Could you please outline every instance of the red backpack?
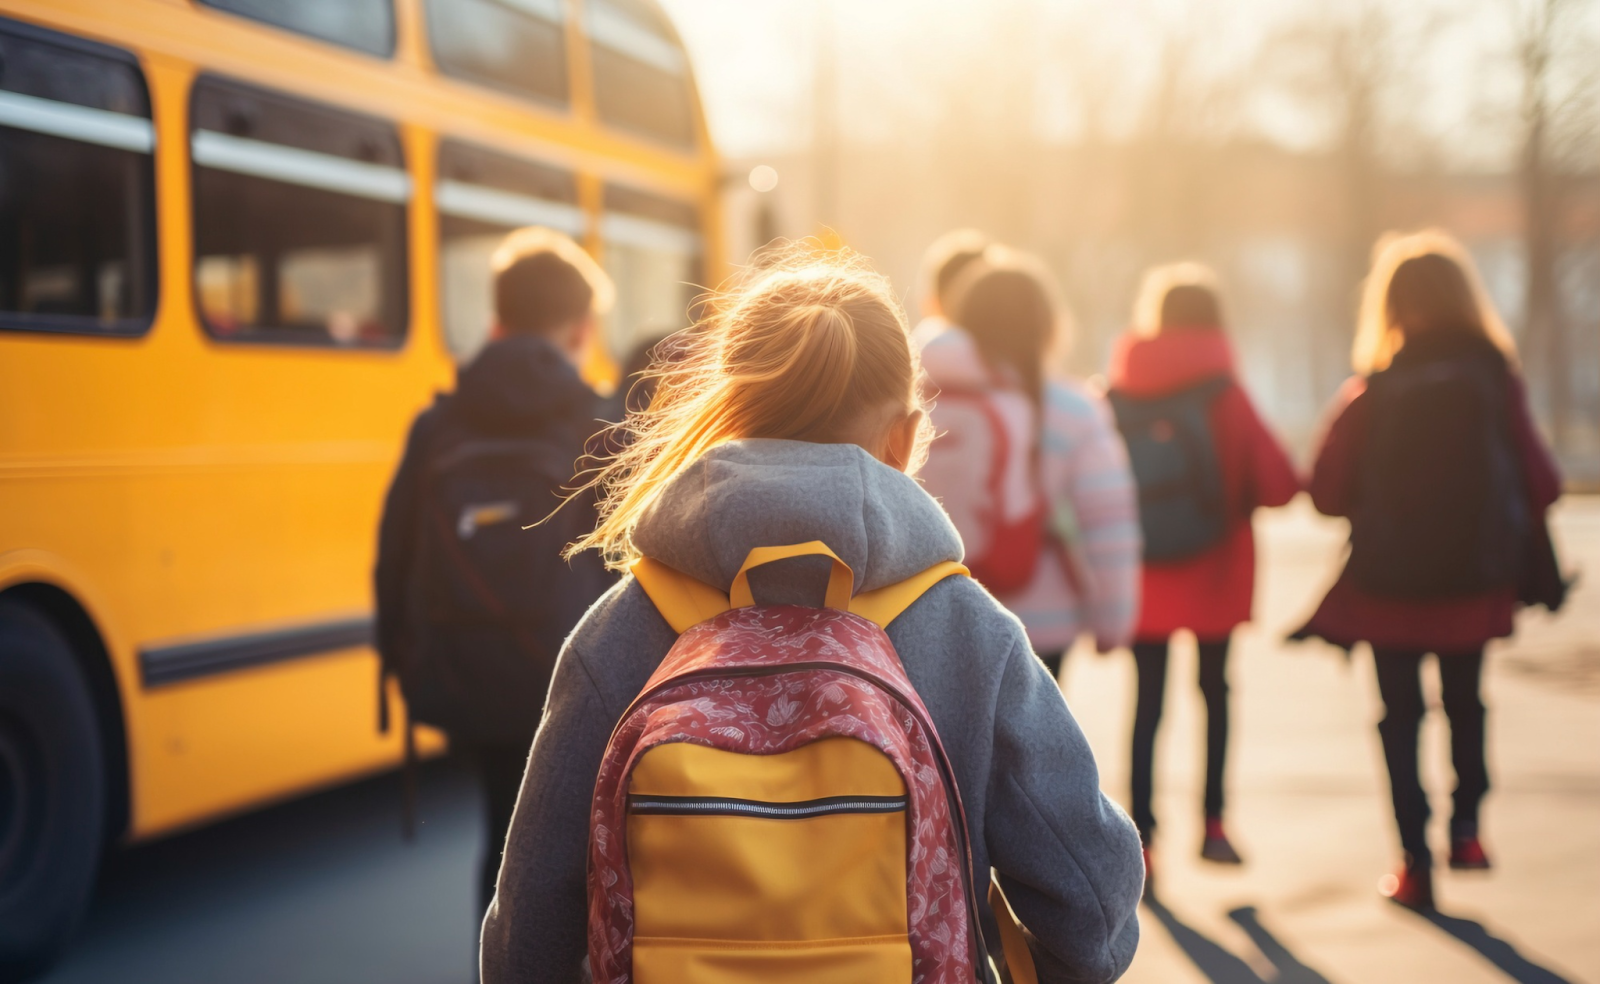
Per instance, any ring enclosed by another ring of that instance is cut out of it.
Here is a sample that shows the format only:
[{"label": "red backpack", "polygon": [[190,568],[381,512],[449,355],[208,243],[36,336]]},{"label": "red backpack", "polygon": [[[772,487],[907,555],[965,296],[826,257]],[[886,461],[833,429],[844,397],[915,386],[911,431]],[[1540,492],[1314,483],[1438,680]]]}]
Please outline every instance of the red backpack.
[{"label": "red backpack", "polygon": [[1019,592],[1032,582],[1041,556],[1050,540],[1049,525],[1050,501],[1042,489],[1039,468],[1039,415],[1031,400],[1019,390],[998,385],[990,388],[945,387],[939,391],[932,419],[941,432],[920,475],[931,494],[938,497],[967,544],[970,575],[998,596]]},{"label": "red backpack", "polygon": [[[988,959],[981,937],[965,819],[952,767],[883,627],[939,580],[967,572],[957,563],[943,563],[899,584],[852,597],[853,572],[820,541],[752,550],[727,594],[650,559],[640,560],[632,573],[680,638],[614,729],[595,785],[588,864],[590,968],[595,981],[617,984],[837,981],[963,984],[984,980]],[[832,558],[825,608],[755,604],[747,581],[750,568],[807,554]],[[997,890],[991,894],[1015,980],[1034,980],[1026,946]]]}]

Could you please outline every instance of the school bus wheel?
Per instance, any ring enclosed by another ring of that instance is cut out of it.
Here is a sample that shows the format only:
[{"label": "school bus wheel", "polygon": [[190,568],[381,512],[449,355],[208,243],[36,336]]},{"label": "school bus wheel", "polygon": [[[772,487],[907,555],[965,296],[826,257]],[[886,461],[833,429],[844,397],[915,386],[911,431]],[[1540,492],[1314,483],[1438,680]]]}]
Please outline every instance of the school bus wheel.
[{"label": "school bus wheel", "polygon": [[97,717],[89,687],[66,639],[51,622],[24,602],[0,597],[0,981],[20,981],[42,972],[66,944],[89,901],[103,844],[106,813],[105,767]]}]

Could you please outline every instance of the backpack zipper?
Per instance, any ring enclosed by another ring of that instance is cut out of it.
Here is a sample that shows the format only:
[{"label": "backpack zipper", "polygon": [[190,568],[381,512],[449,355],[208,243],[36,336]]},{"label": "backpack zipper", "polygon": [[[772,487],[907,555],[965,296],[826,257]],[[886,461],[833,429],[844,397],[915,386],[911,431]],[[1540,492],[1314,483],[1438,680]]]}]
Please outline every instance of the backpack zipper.
[{"label": "backpack zipper", "polygon": [[[888,694],[905,708],[927,733],[936,734],[931,722],[895,687],[873,673],[831,661],[798,661],[791,663],[725,668],[707,667],[682,673],[664,680],[640,693],[629,705],[613,730],[612,738],[638,707],[666,690],[694,680],[721,676],[738,677],[757,677],[815,670],[835,671],[862,679]],[[953,767],[940,745],[930,742],[934,749],[951,815],[952,824],[964,862],[957,866],[965,891],[972,944],[972,960],[978,981],[990,981],[989,959],[978,900],[972,880],[972,853],[970,836],[956,784]]]},{"label": "backpack zipper", "polygon": [[907,808],[907,797],[857,796],[835,796],[795,802],[775,802],[719,797],[629,795],[629,813],[641,815],[660,815],[737,816],[768,819],[802,819],[839,814],[882,814],[902,812]]}]

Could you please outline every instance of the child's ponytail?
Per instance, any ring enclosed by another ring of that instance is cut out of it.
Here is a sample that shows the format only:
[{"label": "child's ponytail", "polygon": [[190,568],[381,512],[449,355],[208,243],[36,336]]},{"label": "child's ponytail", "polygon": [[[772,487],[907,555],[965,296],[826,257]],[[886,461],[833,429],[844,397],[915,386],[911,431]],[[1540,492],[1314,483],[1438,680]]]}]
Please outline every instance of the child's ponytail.
[{"label": "child's ponytail", "polygon": [[600,491],[600,520],[595,530],[571,546],[568,555],[590,548],[599,550],[611,566],[622,569],[638,557],[632,542],[633,529],[673,478],[710,449],[734,439],[769,438],[840,444],[863,418],[890,404],[909,410],[919,407],[918,369],[904,318],[886,280],[851,257],[795,252],[735,289],[707,298],[708,317],[675,338],[676,362],[647,370],[659,382],[650,406],[630,414],[623,424],[625,447],[592,471],[586,486]]},{"label": "child's ponytail", "polygon": [[743,435],[803,439],[824,432],[846,402],[854,377],[858,354],[855,324],[843,306],[816,303],[775,310],[765,315],[748,312],[767,324],[723,332],[720,365],[739,368],[739,380],[727,397],[738,429]]}]

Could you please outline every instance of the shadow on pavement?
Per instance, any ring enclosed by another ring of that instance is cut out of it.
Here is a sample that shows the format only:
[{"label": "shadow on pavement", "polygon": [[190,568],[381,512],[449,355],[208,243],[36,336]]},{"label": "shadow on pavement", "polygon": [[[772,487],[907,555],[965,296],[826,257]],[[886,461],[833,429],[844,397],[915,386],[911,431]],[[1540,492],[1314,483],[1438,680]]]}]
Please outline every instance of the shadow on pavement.
[{"label": "shadow on pavement", "polygon": [[1180,920],[1155,897],[1147,897],[1144,904],[1158,919],[1185,954],[1213,984],[1331,984],[1325,976],[1300,961],[1260,923],[1256,909],[1252,905],[1232,910],[1228,914],[1246,933],[1276,970],[1270,977],[1263,977],[1243,959]]},{"label": "shadow on pavement", "polygon": [[1482,923],[1466,918],[1451,916],[1435,910],[1416,913],[1422,918],[1478,952],[1487,960],[1519,984],[1574,984],[1566,978],[1524,957],[1510,942],[1494,935]]}]

